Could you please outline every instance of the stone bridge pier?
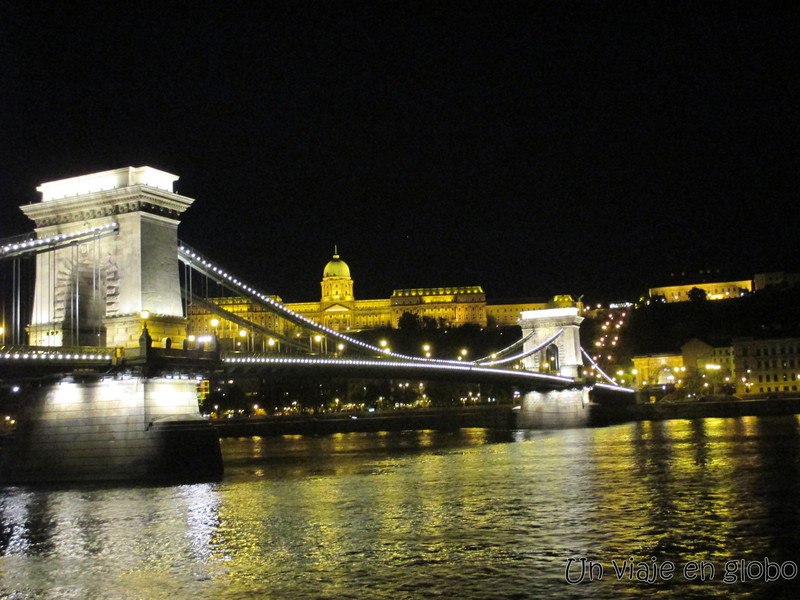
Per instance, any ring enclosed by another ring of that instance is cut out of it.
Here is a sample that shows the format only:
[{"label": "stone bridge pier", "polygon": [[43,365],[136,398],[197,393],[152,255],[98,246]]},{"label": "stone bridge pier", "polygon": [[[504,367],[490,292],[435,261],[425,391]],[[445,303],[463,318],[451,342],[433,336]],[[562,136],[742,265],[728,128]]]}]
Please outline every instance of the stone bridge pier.
[{"label": "stone bridge pier", "polygon": [[28,331],[31,346],[113,346],[121,361],[112,372],[91,375],[76,368],[57,379],[42,377],[26,397],[12,442],[3,448],[0,479],[13,482],[39,482],[99,480],[170,479],[206,480],[220,477],[223,463],[215,430],[200,414],[192,365],[181,367],[180,356],[156,369],[154,349],[181,348],[186,335],[177,251],[178,218],[194,201],[172,192],[177,176],[149,167],[128,167],[40,184],[41,201],[20,208],[35,222],[37,237],[68,241],[37,254],[34,304]]}]

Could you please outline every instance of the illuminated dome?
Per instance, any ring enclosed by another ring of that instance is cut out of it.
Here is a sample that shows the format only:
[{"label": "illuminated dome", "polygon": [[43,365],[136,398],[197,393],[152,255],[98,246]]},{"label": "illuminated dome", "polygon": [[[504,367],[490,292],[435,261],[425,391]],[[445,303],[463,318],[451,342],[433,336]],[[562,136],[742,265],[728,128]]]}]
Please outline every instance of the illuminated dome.
[{"label": "illuminated dome", "polygon": [[346,262],[340,259],[338,253],[335,253],[330,261],[326,265],[323,272],[323,278],[351,278],[349,267]]}]

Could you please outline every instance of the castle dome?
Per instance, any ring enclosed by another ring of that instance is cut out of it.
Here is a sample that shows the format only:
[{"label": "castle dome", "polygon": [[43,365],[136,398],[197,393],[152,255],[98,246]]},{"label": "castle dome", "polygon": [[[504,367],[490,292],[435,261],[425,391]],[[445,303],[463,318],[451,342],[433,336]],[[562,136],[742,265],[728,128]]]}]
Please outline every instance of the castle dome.
[{"label": "castle dome", "polygon": [[337,252],[335,253],[330,261],[326,265],[323,272],[323,278],[351,278],[349,267],[346,262],[341,259]]}]

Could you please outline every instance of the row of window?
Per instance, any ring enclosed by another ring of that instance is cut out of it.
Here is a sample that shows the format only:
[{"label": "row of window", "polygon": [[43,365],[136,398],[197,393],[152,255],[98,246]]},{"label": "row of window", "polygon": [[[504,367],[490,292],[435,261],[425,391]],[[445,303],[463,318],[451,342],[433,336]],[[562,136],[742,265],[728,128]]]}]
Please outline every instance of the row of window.
[{"label": "row of window", "polygon": [[[742,361],[742,369],[748,369],[752,368],[761,369],[793,368],[800,367],[800,358],[796,361],[795,359],[781,360],[774,359],[770,360],[760,360],[752,362],[748,361]],[[756,366],[752,367],[754,363]]]},{"label": "row of window", "polygon": [[798,354],[799,353],[800,346],[796,345],[792,345],[788,346],[773,346],[753,348],[743,347],[741,349],[742,356],[761,356],[793,354]]},{"label": "row of window", "polygon": [[[783,373],[782,376],[775,374],[772,375],[772,382],[784,381],[785,382],[790,380],[793,381],[797,380],[797,374],[793,373],[791,374]],[[758,382],[770,382],[770,375],[758,375]],[[780,380],[779,377],[783,377]]]}]

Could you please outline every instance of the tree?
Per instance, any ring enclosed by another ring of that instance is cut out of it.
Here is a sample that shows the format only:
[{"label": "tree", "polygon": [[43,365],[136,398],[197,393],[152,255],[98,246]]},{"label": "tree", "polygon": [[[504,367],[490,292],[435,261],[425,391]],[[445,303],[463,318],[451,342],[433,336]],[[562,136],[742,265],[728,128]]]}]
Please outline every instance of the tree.
[{"label": "tree", "polygon": [[403,312],[398,321],[398,327],[401,331],[414,332],[421,330],[421,323],[420,318],[418,315],[408,312]]},{"label": "tree", "polygon": [[687,295],[691,302],[703,302],[707,300],[707,295],[706,291],[702,289],[697,287],[692,287],[689,291]]}]

